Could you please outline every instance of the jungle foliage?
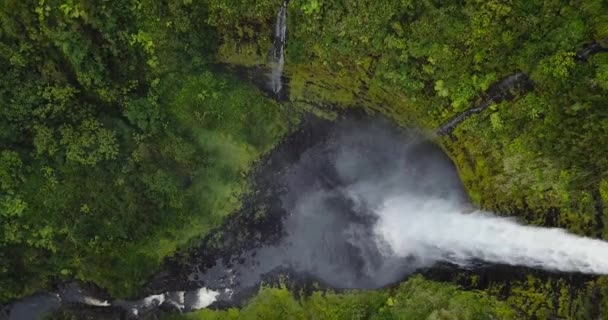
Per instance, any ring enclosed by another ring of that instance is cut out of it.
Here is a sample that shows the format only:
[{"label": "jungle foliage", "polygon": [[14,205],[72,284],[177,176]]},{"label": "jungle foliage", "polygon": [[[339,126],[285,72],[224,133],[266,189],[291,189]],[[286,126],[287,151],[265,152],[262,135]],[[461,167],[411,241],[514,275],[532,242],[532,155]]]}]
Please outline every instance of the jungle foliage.
[{"label": "jungle foliage", "polygon": [[262,287],[257,295],[241,309],[230,309],[222,311],[203,310],[182,316],[166,315],[166,320],[179,319],[195,320],[210,319],[232,319],[236,320],[257,319],[326,319],[330,320],[371,319],[375,320],[412,319],[444,320],[453,319],[515,319],[515,313],[508,305],[480,292],[460,291],[455,285],[447,285],[426,280],[417,275],[393,289],[370,291],[356,291],[337,294],[336,293],[315,291],[311,294],[298,298],[285,287]]},{"label": "jungle foliage", "polygon": [[[0,3],[0,153],[0,301],[26,295],[62,279],[92,280],[118,297],[133,294],[167,255],[209,230],[239,206],[239,196],[248,190],[246,175],[261,154],[271,149],[288,129],[292,113],[251,86],[210,66],[217,62],[249,66],[265,64],[271,41],[273,23],[281,0],[244,1],[240,0],[130,0],[111,2],[100,0],[5,0]],[[414,1],[410,0],[290,0],[288,16],[287,74],[290,78],[290,99],[322,114],[340,108],[364,106],[368,112],[380,112],[398,122],[432,130],[455,115],[479,103],[492,83],[519,70],[528,74],[535,84],[531,92],[494,106],[462,123],[451,135],[437,140],[453,159],[473,201],[481,207],[541,225],[563,227],[582,235],[608,238],[608,52],[581,58],[576,53],[593,41],[608,47],[608,4],[601,0]],[[274,312],[293,312],[294,318],[345,317],[346,309],[360,310],[363,318],[439,319],[512,316],[503,303],[516,308],[517,318],[591,318],[606,314],[607,278],[599,277],[575,286],[560,276],[541,278],[531,275],[524,280],[478,284],[475,276],[465,276],[468,287],[485,291],[461,292],[451,285],[428,282],[416,277],[397,289],[343,294],[316,293],[306,298],[296,298],[284,288],[264,289],[244,310],[206,311],[185,317],[272,318]],[[415,301],[429,301],[429,310]]]},{"label": "jungle foliage", "polygon": [[0,63],[3,67],[0,84],[0,301],[18,297],[43,288],[55,281],[72,278],[94,282],[118,296],[131,295],[158,267],[163,258],[220,223],[223,217],[238,208],[240,195],[247,190],[246,174],[260,154],[270,149],[288,129],[285,114],[280,105],[233,77],[211,72],[208,63],[213,59],[216,35],[206,21],[208,7],[184,2],[126,1],[111,3],[104,1],[9,1],[0,3]]}]

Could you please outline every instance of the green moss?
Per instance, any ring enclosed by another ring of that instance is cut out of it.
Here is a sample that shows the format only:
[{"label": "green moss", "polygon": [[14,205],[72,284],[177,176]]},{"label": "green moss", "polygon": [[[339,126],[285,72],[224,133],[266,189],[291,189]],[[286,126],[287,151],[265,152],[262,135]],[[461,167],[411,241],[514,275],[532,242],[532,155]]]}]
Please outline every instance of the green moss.
[{"label": "green moss", "polygon": [[246,43],[242,44],[233,42],[229,42],[225,43],[218,48],[217,58],[220,62],[231,64],[251,67],[265,64],[267,60],[265,55],[259,53],[268,53],[270,49],[270,41],[266,39],[262,44],[256,43]]}]

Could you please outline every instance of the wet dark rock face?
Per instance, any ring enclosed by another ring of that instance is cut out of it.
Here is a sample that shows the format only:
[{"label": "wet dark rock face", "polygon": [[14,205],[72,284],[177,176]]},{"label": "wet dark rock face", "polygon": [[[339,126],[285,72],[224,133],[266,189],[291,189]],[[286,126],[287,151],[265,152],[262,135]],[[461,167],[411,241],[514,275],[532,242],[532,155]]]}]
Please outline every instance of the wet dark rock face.
[{"label": "wet dark rock face", "polygon": [[[577,60],[582,61],[587,61],[588,58],[595,54],[602,52],[608,52],[608,48],[603,46],[599,43],[595,41],[592,41],[592,42],[586,45],[582,48],[576,52],[575,57]],[[605,39],[600,40],[600,42],[607,42],[608,38],[603,38]]]}]

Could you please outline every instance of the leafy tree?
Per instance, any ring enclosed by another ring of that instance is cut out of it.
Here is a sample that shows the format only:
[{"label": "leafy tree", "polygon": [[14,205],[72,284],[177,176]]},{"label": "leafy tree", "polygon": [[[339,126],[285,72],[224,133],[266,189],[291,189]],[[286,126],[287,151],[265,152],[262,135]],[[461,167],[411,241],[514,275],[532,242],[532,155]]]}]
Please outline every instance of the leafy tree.
[{"label": "leafy tree", "polygon": [[95,120],[85,120],[76,128],[69,126],[60,127],[61,137],[60,143],[66,147],[66,159],[87,165],[94,165],[101,161],[115,159],[118,153],[118,146],[116,140],[115,133],[107,129],[103,128],[99,122]]}]

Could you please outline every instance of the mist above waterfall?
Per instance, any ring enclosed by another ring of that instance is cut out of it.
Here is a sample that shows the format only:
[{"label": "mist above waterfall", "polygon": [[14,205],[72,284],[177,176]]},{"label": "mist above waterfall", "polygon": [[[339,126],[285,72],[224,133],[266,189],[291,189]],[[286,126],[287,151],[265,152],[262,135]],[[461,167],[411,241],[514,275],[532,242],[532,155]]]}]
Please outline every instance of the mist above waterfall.
[{"label": "mist above waterfall", "polygon": [[[431,155],[422,137],[410,134],[388,134],[368,131],[357,132],[352,138],[360,143],[380,144],[373,150],[365,148],[368,152],[362,152],[352,144],[347,143],[342,146],[334,163],[342,178],[350,182],[345,193],[360,207],[367,206],[375,220],[373,237],[384,259],[407,258],[409,262],[405,268],[431,267],[438,262],[446,262],[464,266],[470,265],[473,261],[522,266],[562,272],[577,272],[595,274],[608,274],[608,242],[578,236],[561,229],[526,226],[511,218],[498,217],[490,213],[472,209],[463,196],[458,180],[451,165],[439,154]],[[368,151],[393,154],[385,157],[383,163],[371,163],[365,156],[374,158]]]}]

